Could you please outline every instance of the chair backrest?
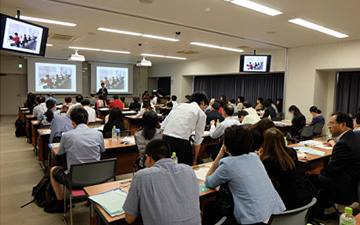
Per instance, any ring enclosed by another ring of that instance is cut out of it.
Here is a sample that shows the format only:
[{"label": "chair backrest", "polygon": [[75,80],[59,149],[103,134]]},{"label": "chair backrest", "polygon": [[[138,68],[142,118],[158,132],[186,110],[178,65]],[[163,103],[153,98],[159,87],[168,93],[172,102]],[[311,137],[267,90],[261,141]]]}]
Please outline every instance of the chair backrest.
[{"label": "chair backrest", "polygon": [[89,122],[88,125],[101,125],[102,122],[100,121],[96,121],[92,122]]},{"label": "chair backrest", "polygon": [[69,189],[72,190],[72,187],[75,186],[84,187],[102,183],[112,179],[116,180],[116,164],[117,158],[111,158],[113,159],[108,159],[94,162],[78,164],[76,165],[71,165],[70,169],[69,182],[70,186]]},{"label": "chair backrest", "polygon": [[307,221],[308,213],[310,208],[315,205],[316,201],[318,201],[314,197],[311,202],[308,204],[302,207],[295,209],[275,214],[272,215],[269,221],[268,225],[290,225],[288,224],[295,225],[305,225]]},{"label": "chair backrest", "polygon": [[317,123],[315,124],[314,125],[314,132],[313,130],[314,134],[321,134],[322,132],[323,126],[324,128],[324,123]]},{"label": "chair backrest", "polygon": [[304,126],[302,130],[301,131],[300,136],[301,140],[307,139],[311,139],[313,136],[314,130],[314,126],[312,125],[310,126]]},{"label": "chair backrest", "polygon": [[279,112],[280,113],[276,113],[276,117],[282,118],[281,119],[282,121],[283,113]]}]

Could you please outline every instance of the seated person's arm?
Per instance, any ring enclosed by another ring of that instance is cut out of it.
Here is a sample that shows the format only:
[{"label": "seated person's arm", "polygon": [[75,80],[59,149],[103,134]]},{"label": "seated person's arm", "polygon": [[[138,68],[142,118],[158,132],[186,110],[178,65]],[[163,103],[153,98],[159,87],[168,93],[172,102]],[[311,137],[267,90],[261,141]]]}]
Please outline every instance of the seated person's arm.
[{"label": "seated person's arm", "polygon": [[130,224],[134,222],[137,218],[137,216],[134,216],[129,214],[125,212],[125,219],[128,224]]}]

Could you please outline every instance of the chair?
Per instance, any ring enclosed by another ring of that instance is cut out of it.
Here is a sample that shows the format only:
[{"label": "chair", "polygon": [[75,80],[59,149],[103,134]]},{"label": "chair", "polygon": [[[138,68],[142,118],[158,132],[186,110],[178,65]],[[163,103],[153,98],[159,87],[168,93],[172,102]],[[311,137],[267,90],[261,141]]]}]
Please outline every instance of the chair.
[{"label": "chair", "polygon": [[305,225],[307,221],[307,216],[308,218],[310,208],[314,206],[318,199],[314,198],[313,198],[311,202],[308,204],[302,207],[295,209],[271,215],[268,225],[290,225],[288,224],[295,225]]},{"label": "chair", "polygon": [[276,117],[272,118],[272,121],[281,121],[282,119],[282,117]]},{"label": "chair", "polygon": [[[114,158],[93,162],[74,165],[71,165],[70,169],[69,180],[69,187],[68,187],[70,195],[69,197],[70,201],[70,217],[71,225],[73,225],[72,205],[72,201],[78,199],[86,199],[85,193],[81,190],[73,190],[73,187],[84,187],[98,184],[106,182],[112,179],[116,180],[116,165],[117,159]],[[66,200],[66,190],[67,188],[64,184],[64,213],[63,218],[66,223],[66,208],[67,207]]]},{"label": "chair", "polygon": [[[132,136],[131,135],[131,131],[127,130],[122,130],[124,131],[120,131],[120,137]],[[112,136],[112,132],[106,132],[104,136],[104,138],[111,138]]]},{"label": "chair", "polygon": [[314,131],[314,136],[318,135],[321,136],[322,130],[324,126],[324,123],[317,123],[315,124],[314,125],[314,129],[313,133]]},{"label": "chair", "polygon": [[304,126],[302,130],[300,132],[300,141],[312,139],[314,134],[314,126],[312,125],[308,126]]}]

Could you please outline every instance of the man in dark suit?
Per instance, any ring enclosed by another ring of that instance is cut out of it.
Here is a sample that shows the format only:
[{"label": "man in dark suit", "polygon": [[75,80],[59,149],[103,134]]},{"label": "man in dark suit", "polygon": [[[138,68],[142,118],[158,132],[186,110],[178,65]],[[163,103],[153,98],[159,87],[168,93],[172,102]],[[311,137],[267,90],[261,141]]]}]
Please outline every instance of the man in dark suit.
[{"label": "man in dark suit", "polygon": [[349,115],[341,112],[333,114],[328,125],[329,130],[333,137],[336,137],[336,143],[333,148],[333,152],[323,174],[316,177],[312,177],[315,185],[320,191],[320,201],[319,205],[320,209],[328,208],[331,206],[331,202],[345,205],[349,205],[358,200],[357,189],[357,185],[360,179],[360,138],[352,131],[353,127],[353,122]]},{"label": "man in dark suit", "polygon": [[97,93],[95,94],[99,95],[103,95],[105,100],[107,99],[108,92],[107,88],[106,88],[104,83],[101,83],[101,87]]},{"label": "man in dark suit", "polygon": [[209,122],[213,120],[217,121],[219,118],[219,120],[221,123],[224,119],[221,113],[219,113],[220,105],[219,103],[215,102],[214,102],[211,107],[210,111],[205,112],[205,113],[207,117],[206,121],[206,125],[208,125],[211,123]]}]

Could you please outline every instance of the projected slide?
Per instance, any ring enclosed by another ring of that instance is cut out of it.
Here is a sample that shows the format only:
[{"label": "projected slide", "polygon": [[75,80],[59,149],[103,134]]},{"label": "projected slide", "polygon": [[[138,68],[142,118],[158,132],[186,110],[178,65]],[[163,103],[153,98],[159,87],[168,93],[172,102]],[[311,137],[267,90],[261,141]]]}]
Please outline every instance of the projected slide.
[{"label": "projected slide", "polygon": [[104,83],[105,87],[108,89],[108,93],[128,92],[129,74],[129,69],[127,68],[115,67],[107,67],[97,66],[96,69],[96,84],[97,90],[101,87],[101,83]]},{"label": "projected slide", "polygon": [[50,92],[54,93],[59,92],[76,92],[76,65],[66,64],[45,63],[41,63],[35,62],[35,92]]},{"label": "projected slide", "polygon": [[266,72],[267,64],[267,56],[245,56],[244,61],[244,73],[245,71],[258,72]]},{"label": "projected slide", "polygon": [[6,21],[3,42],[2,47],[6,49],[25,52],[36,54],[40,53],[41,44],[43,32],[43,28],[25,23],[20,21],[9,18],[7,18]]}]

